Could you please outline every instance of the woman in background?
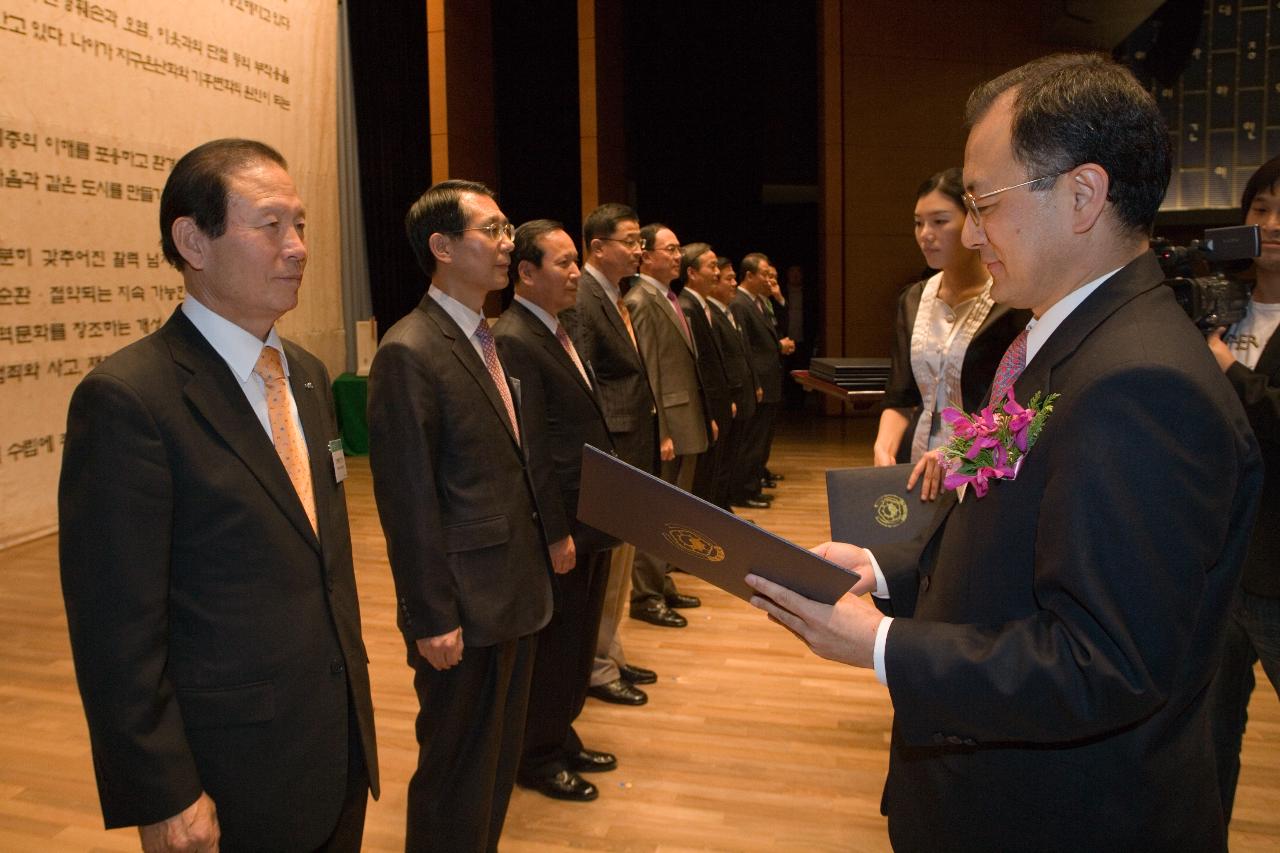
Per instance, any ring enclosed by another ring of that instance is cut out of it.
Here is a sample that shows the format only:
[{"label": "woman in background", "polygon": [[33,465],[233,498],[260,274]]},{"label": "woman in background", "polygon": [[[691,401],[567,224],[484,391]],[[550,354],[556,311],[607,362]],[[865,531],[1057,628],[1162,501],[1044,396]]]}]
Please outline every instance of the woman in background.
[{"label": "woman in background", "polygon": [[977,251],[966,248],[960,239],[966,216],[960,168],[951,168],[931,176],[918,190],[914,214],[914,235],[929,268],[940,272],[905,289],[899,299],[891,372],[873,452],[875,466],[917,462],[908,481],[909,490],[920,479],[922,500],[932,500],[940,492],[942,472],[935,449],[949,441],[949,428],[940,415],[950,405],[971,413],[982,407],[1000,359],[1009,345],[1030,320],[1030,312],[996,305],[990,297],[991,279]]}]

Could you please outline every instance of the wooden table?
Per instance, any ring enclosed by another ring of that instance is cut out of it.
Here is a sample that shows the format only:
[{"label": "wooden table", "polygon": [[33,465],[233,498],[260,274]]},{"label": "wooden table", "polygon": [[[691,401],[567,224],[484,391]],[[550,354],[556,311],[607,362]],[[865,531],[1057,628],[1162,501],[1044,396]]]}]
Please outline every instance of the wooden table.
[{"label": "wooden table", "polygon": [[879,404],[884,396],[884,390],[849,390],[835,384],[811,375],[808,370],[793,370],[790,375],[800,386],[819,392],[849,405],[856,412],[866,412]]}]

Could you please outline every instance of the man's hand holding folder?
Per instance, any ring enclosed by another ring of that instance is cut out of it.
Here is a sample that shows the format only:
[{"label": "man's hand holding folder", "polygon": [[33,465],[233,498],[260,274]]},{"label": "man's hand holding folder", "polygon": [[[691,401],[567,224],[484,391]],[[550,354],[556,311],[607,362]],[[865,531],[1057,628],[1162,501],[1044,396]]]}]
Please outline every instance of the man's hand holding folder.
[{"label": "man's hand holding folder", "polygon": [[816,654],[824,658],[866,668],[872,668],[875,637],[882,615],[871,603],[860,597],[877,586],[868,550],[847,543],[827,542],[812,549],[815,554],[858,575],[860,579],[833,605],[826,605],[807,598],[785,587],[754,574],[747,575],[746,582],[757,593],[749,603],[769,614],[771,620],[790,630]]}]

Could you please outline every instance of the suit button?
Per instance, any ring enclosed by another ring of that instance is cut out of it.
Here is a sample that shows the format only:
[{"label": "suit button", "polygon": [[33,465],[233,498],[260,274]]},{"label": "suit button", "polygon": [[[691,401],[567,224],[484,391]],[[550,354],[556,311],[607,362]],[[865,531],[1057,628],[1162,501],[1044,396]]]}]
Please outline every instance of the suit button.
[{"label": "suit button", "polygon": [[334,674],[339,674],[345,671],[345,664],[341,658],[336,658],[330,661],[330,671]]}]

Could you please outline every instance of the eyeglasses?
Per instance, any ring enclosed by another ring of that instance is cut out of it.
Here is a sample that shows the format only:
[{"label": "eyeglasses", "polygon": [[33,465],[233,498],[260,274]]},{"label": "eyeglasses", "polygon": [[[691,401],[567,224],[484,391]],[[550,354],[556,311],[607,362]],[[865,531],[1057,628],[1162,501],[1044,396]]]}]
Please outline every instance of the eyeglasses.
[{"label": "eyeglasses", "polygon": [[643,250],[647,248],[647,241],[640,237],[630,236],[625,238],[611,238],[607,237],[597,238],[602,240],[621,243],[629,250],[633,250],[638,249]]},{"label": "eyeglasses", "polygon": [[978,202],[996,195],[1041,181],[1058,177],[1070,170],[1064,170],[1054,174],[1038,177],[1013,185],[987,192],[976,196],[967,191],[961,196],[969,216],[973,218],[974,227],[982,227],[982,216],[978,206]]},{"label": "eyeglasses", "polygon": [[460,229],[454,233],[460,234],[469,231],[484,231],[490,239],[496,242],[500,239],[513,240],[515,232],[515,227],[510,223],[499,223],[495,222],[487,225]]},{"label": "eyeglasses", "polygon": [[680,256],[682,247],[678,244],[673,244],[663,247],[655,247],[655,251],[661,251],[676,257]]}]

